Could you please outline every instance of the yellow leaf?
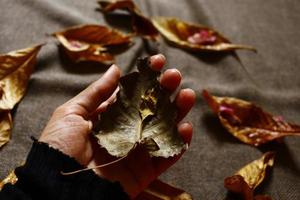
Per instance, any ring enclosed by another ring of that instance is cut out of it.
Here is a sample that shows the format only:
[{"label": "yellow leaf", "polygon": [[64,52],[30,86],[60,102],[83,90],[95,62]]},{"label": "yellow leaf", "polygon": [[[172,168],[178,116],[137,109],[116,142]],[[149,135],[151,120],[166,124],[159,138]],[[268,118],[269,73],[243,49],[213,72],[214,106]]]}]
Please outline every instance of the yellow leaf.
[{"label": "yellow leaf", "polygon": [[187,193],[183,190],[170,185],[160,180],[156,179],[134,200],[191,200],[193,199],[191,195]]},{"label": "yellow leaf", "polygon": [[[254,196],[254,191],[257,186],[261,184],[261,183],[265,178],[266,176],[266,172],[267,168],[272,167],[274,163],[274,156],[275,156],[274,152],[266,152],[262,157],[258,159],[253,161],[242,168],[234,175],[230,177],[225,178],[224,182],[224,186],[230,191],[239,194],[243,196],[244,200],[253,200]],[[259,195],[257,198],[258,199],[266,196]]]},{"label": "yellow leaf", "polygon": [[10,183],[10,184],[14,184],[16,183],[18,179],[17,176],[16,176],[14,171],[10,172],[9,174],[5,179],[0,182],[0,191],[1,191],[4,185]]},{"label": "yellow leaf", "polygon": [[274,158],[275,154],[272,152],[267,152],[260,158],[250,163],[239,170],[236,174],[242,176],[247,184],[248,184],[250,188],[255,189],[264,179],[266,175],[266,170],[268,167],[272,167],[274,163]]},{"label": "yellow leaf", "polygon": [[12,127],[12,118],[10,112],[11,111],[4,111],[0,112],[0,148],[8,142],[10,138],[10,135]]},{"label": "yellow leaf", "polygon": [[170,42],[182,48],[191,50],[196,51],[230,51],[238,49],[245,49],[255,51],[253,47],[245,45],[233,44],[226,38],[216,31],[211,28],[201,25],[188,23],[175,18],[161,17],[156,17],[152,19],[154,25],[163,36]]},{"label": "yellow leaf", "polygon": [[21,100],[25,93],[29,78],[34,68],[36,60],[36,57],[42,45],[37,46],[33,47],[11,52],[6,55],[0,55],[0,97],[1,95],[0,104],[0,110],[10,110]]}]

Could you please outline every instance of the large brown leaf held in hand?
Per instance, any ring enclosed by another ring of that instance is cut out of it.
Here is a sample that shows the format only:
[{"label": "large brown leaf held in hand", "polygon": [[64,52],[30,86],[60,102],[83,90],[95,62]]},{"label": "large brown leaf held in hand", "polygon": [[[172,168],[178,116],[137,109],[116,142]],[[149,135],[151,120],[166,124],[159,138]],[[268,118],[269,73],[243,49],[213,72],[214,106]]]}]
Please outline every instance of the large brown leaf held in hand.
[{"label": "large brown leaf held in hand", "polygon": [[69,28],[63,31],[59,32],[53,34],[59,41],[62,45],[63,49],[70,59],[74,62],[87,61],[92,61],[107,64],[114,62],[114,56],[109,50],[110,47],[114,47],[118,46],[129,45],[131,42],[131,36],[122,33],[118,31],[104,26],[98,25],[83,25]]},{"label": "large brown leaf held in hand", "polygon": [[191,200],[193,199],[191,195],[187,193],[183,190],[170,185],[160,180],[156,179],[134,200]]},{"label": "large brown leaf held in hand", "polygon": [[182,48],[195,51],[230,51],[238,49],[245,49],[255,51],[253,47],[245,45],[233,44],[226,38],[216,31],[211,28],[201,25],[188,23],[175,18],[161,17],[157,17],[152,19],[153,24],[164,37],[170,42]]},{"label": "large brown leaf held in hand", "polygon": [[218,97],[210,95],[207,91],[203,91],[203,96],[206,101],[211,108],[218,116],[222,124],[230,133],[241,141],[248,144],[256,146],[269,142],[273,140],[287,136],[300,136],[300,126],[286,122],[282,117],[274,116],[264,111],[259,107],[249,102],[235,98],[227,97]]},{"label": "large brown leaf held in hand", "polygon": [[143,145],[148,151],[150,156],[161,157],[165,158],[179,154],[186,146],[178,132],[175,119],[177,114],[175,105],[170,102],[170,93],[161,88],[157,79],[160,73],[152,70],[148,65],[148,58],[138,60],[138,68],[139,72],[134,72],[121,78],[119,85],[120,89],[117,96],[117,101],[105,112],[101,116],[101,124],[99,128],[99,132],[94,135],[98,138],[98,143],[108,151],[112,155],[118,157],[126,156],[136,145]]},{"label": "large brown leaf held in hand", "polygon": [[115,1],[111,0],[101,0],[99,1],[98,1],[104,12],[111,12],[118,9],[129,11],[132,17],[132,26],[135,33],[140,35],[144,37],[144,38],[156,40],[157,37],[159,33],[152,23],[151,20],[144,16],[140,10],[132,0],[119,0]]},{"label": "large brown leaf held in hand", "polygon": [[8,176],[4,179],[1,181],[0,182],[0,191],[1,191],[4,185],[9,183],[13,185],[18,181],[18,180],[17,176],[16,176],[14,171],[10,172]]},{"label": "large brown leaf held in hand", "polygon": [[11,111],[1,111],[0,114],[0,148],[8,142],[10,138],[11,128],[12,130],[12,118],[10,112]]},{"label": "large brown leaf held in hand", "polygon": [[1,97],[0,102],[0,110],[10,110],[21,100],[25,93],[28,82],[31,74],[34,68],[36,60],[36,57],[42,45],[39,45],[34,47],[16,51],[11,52],[5,55],[0,55],[0,97]]},{"label": "large brown leaf held in hand", "polygon": [[[260,158],[248,164],[242,168],[234,175],[230,177],[227,177],[224,181],[224,185],[229,191],[240,194],[244,197],[245,200],[253,200],[254,192],[255,188],[263,181],[266,176],[266,172],[267,168],[272,167],[274,163],[274,158],[275,154],[272,152],[267,152]],[[270,197],[259,195],[256,199],[261,199],[268,198]]]}]

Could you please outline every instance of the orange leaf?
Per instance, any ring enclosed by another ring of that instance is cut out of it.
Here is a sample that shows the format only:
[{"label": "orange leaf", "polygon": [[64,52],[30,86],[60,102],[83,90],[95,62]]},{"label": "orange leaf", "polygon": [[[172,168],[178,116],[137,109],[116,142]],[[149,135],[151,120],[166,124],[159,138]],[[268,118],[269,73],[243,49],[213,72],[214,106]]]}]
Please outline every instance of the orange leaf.
[{"label": "orange leaf", "polygon": [[35,65],[37,55],[42,45],[38,45],[38,46],[10,52],[8,54],[0,55],[0,148],[9,141],[12,127],[12,120],[10,112],[18,102],[22,99],[25,94],[28,82]]},{"label": "orange leaf", "polygon": [[[241,194],[244,198],[246,200],[253,200],[254,192],[255,188],[263,181],[266,175],[266,171],[268,168],[273,166],[274,162],[274,158],[275,154],[272,152],[267,152],[260,158],[248,164],[242,168],[234,175],[230,177],[225,178],[224,182],[224,186],[231,192]],[[267,196],[258,195],[260,196],[255,197],[255,199],[263,199]]]},{"label": "orange leaf", "polygon": [[129,11],[132,16],[132,26],[135,33],[140,35],[144,37],[144,38],[156,40],[157,36],[158,36],[158,32],[157,30],[149,19],[142,14],[140,10],[132,0],[123,0],[113,1],[105,0],[101,0],[99,1],[98,1],[101,7],[104,12],[111,12],[118,9]]},{"label": "orange leaf", "polygon": [[68,56],[73,62],[88,61],[93,61],[108,64],[114,62],[114,56],[109,52],[109,48],[113,46],[127,45],[131,43],[131,37],[120,32],[103,26],[97,25],[83,25],[69,28],[63,31],[52,34],[57,38],[62,45],[64,50]]},{"label": "orange leaf", "polygon": [[18,181],[18,180],[17,176],[16,176],[14,171],[10,172],[8,176],[4,179],[1,181],[0,182],[0,191],[1,191],[4,185],[9,183],[13,185]]},{"label": "orange leaf", "polygon": [[245,45],[232,44],[229,40],[216,31],[211,28],[201,25],[188,23],[175,18],[161,17],[157,17],[152,19],[154,25],[163,36],[170,42],[182,48],[195,51],[230,51],[238,49],[245,49],[249,50],[256,51],[253,47]]},{"label": "orange leaf", "polygon": [[4,111],[0,112],[0,148],[8,142],[10,138],[12,126],[13,125],[12,120],[11,114],[10,111]]},{"label": "orange leaf", "polygon": [[13,51],[5,55],[0,55],[0,110],[10,110],[21,100],[25,93],[28,82],[35,65],[37,55],[42,45],[37,46],[33,47],[15,51]]},{"label": "orange leaf", "polygon": [[112,12],[118,9],[127,10],[131,12],[140,12],[138,8],[132,0],[115,0],[117,1],[109,0],[102,0],[98,1],[99,4],[103,10],[103,11],[108,12]]},{"label": "orange leaf", "polygon": [[211,108],[218,116],[223,126],[235,137],[241,141],[247,144],[258,146],[271,141],[277,139],[287,136],[300,136],[300,126],[286,122],[282,117],[277,116],[273,116],[269,113],[265,112],[259,107],[249,102],[235,98],[227,97],[218,97],[210,95],[207,91],[203,91],[203,96],[206,101]]},{"label": "orange leaf", "polygon": [[134,200],[192,200],[192,196],[184,191],[184,190],[177,188],[161,181],[161,180],[156,179]]}]

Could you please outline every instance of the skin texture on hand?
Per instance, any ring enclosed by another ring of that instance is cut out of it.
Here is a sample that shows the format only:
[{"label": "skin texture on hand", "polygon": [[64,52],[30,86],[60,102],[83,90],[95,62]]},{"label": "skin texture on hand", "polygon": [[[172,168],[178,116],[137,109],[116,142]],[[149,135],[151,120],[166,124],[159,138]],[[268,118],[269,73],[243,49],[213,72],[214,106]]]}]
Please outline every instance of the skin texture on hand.
[{"label": "skin texture on hand", "polygon": [[[110,162],[116,159],[109,155],[106,150],[100,147],[95,139],[91,134],[93,126],[93,119],[100,113],[106,110],[107,106],[114,101],[118,87],[118,83],[120,76],[120,70],[116,65],[112,65],[103,76],[88,87],[76,96],[56,109],[53,113],[51,118],[43,131],[39,141],[47,143],[51,146],[74,158],[81,164],[88,167],[92,167]],[[105,167],[93,170],[100,176],[106,178],[112,181],[119,181],[127,193],[133,198],[146,188],[151,182],[180,158],[182,154],[169,158],[151,158],[145,150],[138,146],[137,149],[133,150],[127,157],[116,163]],[[182,89],[177,94],[175,100],[178,111],[178,130],[185,142],[190,143],[192,136],[192,126],[188,123],[180,123],[193,106],[195,101],[195,94],[193,90],[189,89]],[[175,69],[167,69],[162,75],[160,79],[161,86],[173,93],[181,83],[181,75],[179,71]],[[160,54],[150,57],[151,68],[155,70],[160,71],[165,63],[165,57]]]}]

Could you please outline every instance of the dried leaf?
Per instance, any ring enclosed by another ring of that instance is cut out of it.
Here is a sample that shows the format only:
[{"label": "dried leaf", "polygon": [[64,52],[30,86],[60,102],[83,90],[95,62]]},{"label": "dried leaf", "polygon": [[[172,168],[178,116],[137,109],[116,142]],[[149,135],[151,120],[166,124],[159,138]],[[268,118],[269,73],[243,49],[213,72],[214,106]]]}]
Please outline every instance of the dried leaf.
[{"label": "dried leaf", "polygon": [[18,181],[18,180],[17,176],[16,176],[14,171],[10,172],[8,176],[0,182],[0,191],[1,191],[4,185],[9,183],[13,185]]},{"label": "dried leaf", "polygon": [[[239,170],[234,176],[228,177],[224,180],[224,186],[230,191],[236,193],[242,194],[245,200],[253,200],[253,194],[255,189],[264,179],[266,175],[266,172],[267,168],[272,167],[274,163],[274,158],[275,154],[272,152],[267,152],[260,158],[248,164]],[[256,198],[262,198],[262,196],[261,195]]]},{"label": "dried leaf", "polygon": [[101,114],[101,123],[99,132],[94,135],[98,138],[98,143],[108,151],[112,155],[118,157],[126,156],[137,144],[142,145],[148,150],[150,156],[161,157],[169,157],[179,154],[186,146],[177,131],[176,122],[176,108],[174,104],[170,102],[170,94],[161,88],[157,79],[160,73],[151,70],[148,64],[148,58],[138,61],[138,68],[139,72],[135,72],[122,77],[120,81],[120,90],[117,96],[117,100],[105,113]]},{"label": "dried leaf", "polygon": [[111,47],[115,46],[128,45],[131,43],[131,36],[122,33],[116,30],[107,28],[108,27],[97,25],[83,25],[69,28],[63,31],[52,34],[57,38],[62,45],[64,50],[68,56],[73,62],[88,61],[93,61],[107,64],[114,62],[114,55],[109,51]]},{"label": "dried leaf", "polygon": [[236,175],[239,175],[243,177],[245,181],[249,186],[250,188],[255,189],[264,179],[266,175],[266,170],[268,167],[272,167],[274,165],[274,161],[275,153],[273,152],[267,152],[260,158],[252,162],[245,166],[236,173]]},{"label": "dried leaf", "polygon": [[126,10],[132,12],[140,12],[140,11],[136,5],[132,0],[100,0],[98,2],[104,12],[112,12],[119,9],[124,10]]},{"label": "dried leaf", "polygon": [[4,111],[0,112],[0,148],[8,142],[10,138],[10,135],[12,127],[12,118],[10,112],[11,111]]},{"label": "dried leaf", "polygon": [[29,78],[33,70],[36,61],[36,57],[42,45],[37,46],[33,47],[11,52],[6,55],[0,55],[0,66],[1,70],[0,74],[0,94],[1,98],[0,103],[0,110],[10,110],[21,100],[25,93]]},{"label": "dried leaf", "polygon": [[132,26],[135,33],[140,35],[147,39],[149,39],[156,40],[158,33],[157,29],[155,28],[150,19],[149,19],[142,14],[140,10],[132,0],[119,0],[115,1],[111,0],[112,1],[106,0],[102,0],[98,1],[101,7],[104,12],[111,12],[118,9],[125,10],[129,11],[132,16]]},{"label": "dried leaf", "polygon": [[153,24],[164,37],[170,42],[182,48],[195,51],[230,51],[238,49],[245,49],[255,51],[253,47],[245,45],[233,44],[226,38],[216,31],[208,27],[201,25],[188,23],[175,18],[161,17],[157,17],[152,19]]},{"label": "dried leaf", "polygon": [[287,136],[300,136],[300,126],[286,122],[282,117],[277,116],[273,116],[269,113],[265,112],[259,107],[249,102],[235,98],[227,97],[218,97],[210,95],[207,91],[203,91],[203,96],[211,108],[218,116],[222,124],[230,133],[241,141],[248,144],[256,146]]},{"label": "dried leaf", "polygon": [[183,190],[170,185],[160,180],[156,179],[134,200],[191,200],[193,199],[191,195],[187,193]]}]

